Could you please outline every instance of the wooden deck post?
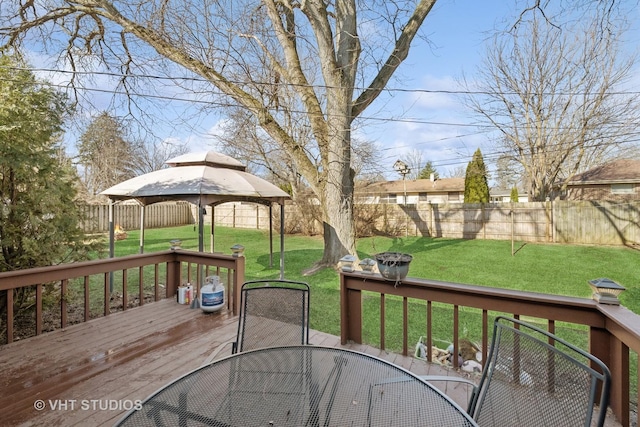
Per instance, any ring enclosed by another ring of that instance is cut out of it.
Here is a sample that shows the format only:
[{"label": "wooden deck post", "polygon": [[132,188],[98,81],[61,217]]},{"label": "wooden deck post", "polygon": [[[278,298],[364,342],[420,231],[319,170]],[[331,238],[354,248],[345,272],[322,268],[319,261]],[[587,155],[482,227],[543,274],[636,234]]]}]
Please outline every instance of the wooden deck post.
[{"label": "wooden deck post", "polygon": [[175,295],[180,284],[181,278],[181,264],[178,260],[174,260],[167,263],[166,276],[167,274],[166,283],[166,297],[171,298]]},{"label": "wooden deck post", "polygon": [[362,343],[362,307],[361,290],[347,289],[346,283],[349,280],[344,273],[340,273],[340,296],[341,330],[341,344],[346,344],[350,340],[356,343]]},{"label": "wooden deck post", "polygon": [[612,335],[609,342],[611,358],[608,366],[610,369],[612,377],[612,383],[610,399],[610,406],[617,418],[623,426],[630,426],[630,410],[629,393],[630,389],[629,370],[629,347]]},{"label": "wooden deck post", "polygon": [[241,288],[245,280],[245,259],[242,255],[236,259],[236,267],[233,273],[233,279],[234,281],[232,285],[232,302],[233,300],[232,311],[233,315],[237,315],[239,313],[241,294]]}]

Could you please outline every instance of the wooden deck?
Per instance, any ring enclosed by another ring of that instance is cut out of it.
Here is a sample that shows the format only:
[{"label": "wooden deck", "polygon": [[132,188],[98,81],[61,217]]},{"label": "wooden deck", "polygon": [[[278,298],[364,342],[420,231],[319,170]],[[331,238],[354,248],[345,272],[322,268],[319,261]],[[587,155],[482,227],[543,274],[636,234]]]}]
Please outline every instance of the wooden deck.
[{"label": "wooden deck", "polygon": [[[143,399],[174,379],[211,360],[230,354],[232,341],[236,334],[237,318],[225,313],[207,313],[181,305],[170,299],[111,315],[0,347],[0,425],[35,425],[60,426],[113,425],[130,407],[134,401]],[[351,344],[344,347],[368,353],[386,359],[418,374],[441,375],[458,375],[456,371],[410,357],[385,352],[369,346]],[[310,340],[313,345],[340,347],[340,338],[312,330]],[[464,406],[467,398],[466,386],[441,383],[447,394]],[[44,407],[38,410],[34,407],[44,402]]]}]

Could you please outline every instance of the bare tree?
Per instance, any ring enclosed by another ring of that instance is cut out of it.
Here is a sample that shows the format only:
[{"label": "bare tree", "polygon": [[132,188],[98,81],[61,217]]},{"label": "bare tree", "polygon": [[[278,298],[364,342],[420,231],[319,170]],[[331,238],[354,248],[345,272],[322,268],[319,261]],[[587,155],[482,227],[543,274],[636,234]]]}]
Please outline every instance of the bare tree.
[{"label": "bare tree", "polygon": [[[513,157],[505,155],[501,155],[495,162],[496,169],[494,175],[496,186],[501,189],[510,189],[517,185],[522,180],[521,167],[519,163],[513,159]],[[522,183],[519,188],[523,188]]]},{"label": "bare tree", "polygon": [[466,174],[466,168],[464,165],[460,165],[448,170],[447,174],[446,172],[446,177],[451,178],[464,178]]},{"label": "bare tree", "polygon": [[[297,169],[295,159],[265,132],[259,125],[255,116],[245,109],[241,108],[233,108],[228,114],[228,118],[222,126],[223,133],[217,137],[218,142],[224,152],[248,165],[249,169],[254,173],[261,175],[291,190],[294,199],[303,185],[301,176]],[[309,128],[304,126],[297,126],[287,130],[303,146],[309,146],[312,139]],[[316,164],[319,160],[309,156]]]},{"label": "bare tree", "polygon": [[89,194],[93,196],[110,187],[135,176],[134,167],[135,162],[134,147],[125,137],[125,132],[119,120],[104,112],[93,119],[79,139],[78,147],[78,162],[83,168],[83,182]]},{"label": "bare tree", "polygon": [[189,152],[188,146],[183,143],[174,142],[169,140],[160,141],[148,140],[143,140],[134,144],[133,154],[134,158],[133,169],[136,175],[140,175],[168,167],[165,162],[169,159]]},{"label": "bare tree", "polygon": [[[353,221],[353,175],[351,157],[351,131],[353,122],[379,95],[408,54],[411,43],[436,0],[404,1],[308,0],[300,2],[277,0],[178,0],[174,2],[142,0],[132,0],[125,3],[106,0],[52,0],[43,5],[34,6],[34,0],[17,0],[2,6],[0,34],[3,45],[19,45],[27,36],[31,42],[37,38],[50,49],[58,49],[72,65],[78,65],[86,55],[93,55],[129,77],[148,66],[158,67],[162,60],[168,60],[167,68],[173,71],[176,64],[205,80],[225,96],[255,115],[261,127],[295,161],[297,169],[320,200],[324,225],[324,263],[335,263],[343,254],[355,252],[355,235]],[[287,130],[287,116],[282,114],[280,91],[286,88],[296,93],[301,110],[288,110],[288,115],[296,115],[296,123],[304,123],[312,130],[314,149],[307,148]],[[320,167],[313,161],[315,155],[319,160]]]},{"label": "bare tree", "polygon": [[[222,126],[223,133],[217,137],[218,142],[224,152],[235,158],[240,159],[247,165],[252,172],[265,177],[291,190],[291,194],[295,200],[300,191],[308,186],[298,170],[295,160],[259,126],[254,116],[244,109],[235,107],[228,115],[228,119]],[[376,145],[368,141],[353,137],[351,142],[352,150],[352,167],[356,179],[364,180],[372,176],[379,176],[381,172],[381,158],[380,151]],[[294,126],[287,130],[294,135],[301,145],[310,151],[308,155],[313,161],[319,170],[321,167],[321,159],[312,153],[313,147],[313,137],[308,126]]]},{"label": "bare tree", "polygon": [[406,176],[405,179],[413,180],[417,179],[423,166],[423,154],[422,150],[416,149],[411,149],[406,155],[402,156],[400,160],[408,166],[409,172]]},{"label": "bare tree", "polygon": [[[638,99],[636,95],[624,92],[624,85],[630,75],[635,58],[619,59],[619,32],[603,31],[601,17],[597,16],[589,22],[580,21],[570,26],[558,27],[545,16],[533,12],[528,19],[522,19],[510,33],[498,35],[490,47],[476,79],[478,86],[469,89],[486,95],[469,97],[469,104],[485,123],[490,123],[498,130],[507,158],[517,161],[522,167],[530,198],[534,200],[543,200],[551,194],[553,186],[560,180],[572,175],[582,167],[588,167],[613,153],[622,144],[637,137],[639,120]],[[610,25],[614,21],[607,17],[607,21]]]},{"label": "bare tree", "polygon": [[379,145],[371,141],[359,138],[352,137],[352,168],[354,173],[354,177],[358,180],[366,181],[370,181],[384,174],[384,168],[382,162],[382,153]]}]

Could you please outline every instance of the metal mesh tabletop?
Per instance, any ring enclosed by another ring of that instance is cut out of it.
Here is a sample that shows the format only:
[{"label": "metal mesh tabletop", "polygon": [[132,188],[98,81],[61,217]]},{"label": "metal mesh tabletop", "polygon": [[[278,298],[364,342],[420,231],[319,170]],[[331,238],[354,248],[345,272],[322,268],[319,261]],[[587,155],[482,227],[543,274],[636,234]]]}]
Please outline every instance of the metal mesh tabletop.
[{"label": "metal mesh tabletop", "polygon": [[118,424],[129,426],[197,426],[201,425],[222,426],[449,426],[472,426],[476,425],[462,409],[433,387],[404,369],[372,356],[348,350],[310,346],[293,346],[262,349],[240,353],[205,366],[173,382],[144,401],[141,409],[132,411]]}]

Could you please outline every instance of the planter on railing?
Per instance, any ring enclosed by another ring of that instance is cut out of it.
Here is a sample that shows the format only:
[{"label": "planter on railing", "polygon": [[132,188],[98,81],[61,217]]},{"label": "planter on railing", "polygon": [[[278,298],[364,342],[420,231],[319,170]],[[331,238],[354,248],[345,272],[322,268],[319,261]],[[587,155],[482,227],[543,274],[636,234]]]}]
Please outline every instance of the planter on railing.
[{"label": "planter on railing", "polygon": [[396,252],[384,252],[374,255],[380,274],[387,280],[396,282],[396,284],[407,276],[409,269],[409,265],[412,260],[412,255]]}]

